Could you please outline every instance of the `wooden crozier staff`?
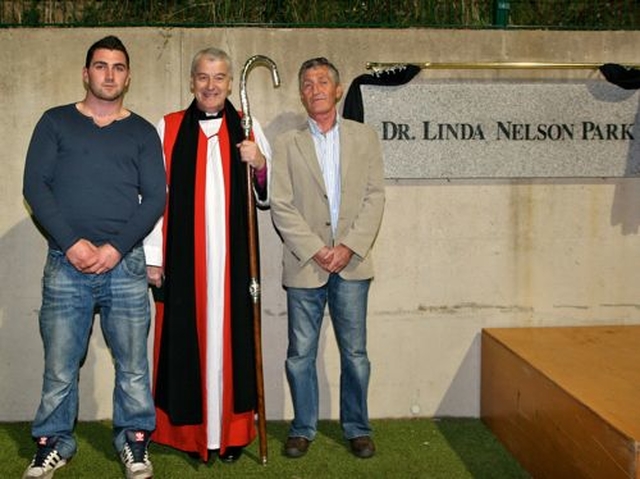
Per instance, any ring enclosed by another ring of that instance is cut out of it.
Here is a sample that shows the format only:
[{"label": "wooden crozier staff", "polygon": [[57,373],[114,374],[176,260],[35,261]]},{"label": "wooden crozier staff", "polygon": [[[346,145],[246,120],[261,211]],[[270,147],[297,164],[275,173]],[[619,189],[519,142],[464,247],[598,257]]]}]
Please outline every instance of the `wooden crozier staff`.
[{"label": "wooden crozier staff", "polygon": [[[248,226],[249,259],[250,267],[250,282],[249,291],[253,306],[254,330],[255,358],[259,447],[260,456],[263,465],[267,464],[267,448],[263,369],[261,337],[261,293],[259,279],[260,272],[259,268],[258,241],[256,225],[256,209],[253,194],[252,174],[251,166],[247,163],[247,192]],[[245,137],[249,139],[251,134],[252,122],[247,94],[246,81],[247,76],[252,67],[258,64],[262,64],[270,68],[272,76],[274,87],[278,87],[280,83],[279,76],[276,65],[270,58],[262,55],[256,55],[251,57],[246,61],[242,70],[240,82],[240,95],[242,114],[241,122]]]}]

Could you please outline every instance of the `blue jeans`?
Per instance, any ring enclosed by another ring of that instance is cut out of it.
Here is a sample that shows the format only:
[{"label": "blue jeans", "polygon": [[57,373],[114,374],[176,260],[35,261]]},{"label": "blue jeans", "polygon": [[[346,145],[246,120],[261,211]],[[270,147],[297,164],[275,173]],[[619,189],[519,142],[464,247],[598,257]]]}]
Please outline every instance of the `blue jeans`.
[{"label": "blue jeans", "polygon": [[78,410],[78,389],[79,371],[87,352],[95,310],[99,310],[103,335],[114,359],[115,379],[113,402],[114,445],[119,452],[124,446],[126,430],[154,431],[155,427],[155,411],[150,389],[150,381],[147,351],[147,339],[150,323],[150,310],[144,253],[142,247],[136,247],[122,259],[115,268],[104,274],[83,274],[70,264],[63,252],[50,249],[44,269],[42,303],[39,317],[40,331],[44,348],[44,370],[41,402],[32,426],[32,436],[58,437],[56,448],[62,457],[69,458],[75,454],[77,446],[72,433]]},{"label": "blue jeans", "polygon": [[368,415],[367,398],[370,370],[370,364],[366,349],[366,314],[370,280],[350,281],[344,280],[337,274],[331,274],[327,283],[320,288],[287,288],[288,324],[289,345],[287,350],[286,371],[293,402],[294,416],[289,433],[289,437],[304,437],[310,440],[315,438],[317,427],[319,404],[316,359],[325,306],[327,302],[340,354],[341,365],[340,384],[340,421],[345,438],[350,439],[361,436],[369,436],[371,432]]}]

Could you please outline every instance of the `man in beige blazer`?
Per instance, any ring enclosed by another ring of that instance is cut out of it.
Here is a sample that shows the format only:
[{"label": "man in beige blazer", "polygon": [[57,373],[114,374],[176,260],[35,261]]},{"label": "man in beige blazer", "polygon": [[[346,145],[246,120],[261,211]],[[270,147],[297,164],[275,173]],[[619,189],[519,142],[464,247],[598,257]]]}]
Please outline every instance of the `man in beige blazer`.
[{"label": "man in beige blazer", "polygon": [[367,400],[370,366],[366,346],[366,321],[368,292],[373,273],[371,250],[378,232],[384,208],[384,179],[381,149],[377,134],[368,126],[341,118],[336,107],[343,93],[337,69],[326,58],[314,58],[303,63],[299,72],[300,97],[309,117],[303,129],[288,132],[275,139],[271,191],[271,210],[274,223],[283,241],[283,283],[287,292],[289,346],[287,351],[286,370],[293,401],[294,415],[284,453],[293,458],[304,455],[315,436],[318,417],[318,391],[316,361],[319,337],[325,308],[327,303],[341,358],[340,419],[343,432],[354,455],[361,458],[371,457],[375,451],[368,415]]}]

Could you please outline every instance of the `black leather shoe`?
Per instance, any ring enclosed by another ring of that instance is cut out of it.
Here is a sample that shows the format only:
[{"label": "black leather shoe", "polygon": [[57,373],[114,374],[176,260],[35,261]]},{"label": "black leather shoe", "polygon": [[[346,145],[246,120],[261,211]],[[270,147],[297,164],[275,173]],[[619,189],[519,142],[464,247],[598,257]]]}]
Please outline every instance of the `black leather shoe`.
[{"label": "black leather shoe", "polygon": [[306,454],[309,447],[310,441],[303,437],[289,437],[286,442],[284,450],[284,454],[290,458],[297,458],[301,457]]},{"label": "black leather shoe", "polygon": [[352,453],[356,456],[364,459],[369,458],[373,456],[375,452],[375,445],[372,439],[368,436],[361,436],[349,440]]},{"label": "black leather shoe", "polygon": [[232,447],[227,447],[224,454],[220,454],[219,457],[220,460],[226,463],[233,463],[237,461],[241,456],[243,451],[243,447],[239,446],[230,446]]}]

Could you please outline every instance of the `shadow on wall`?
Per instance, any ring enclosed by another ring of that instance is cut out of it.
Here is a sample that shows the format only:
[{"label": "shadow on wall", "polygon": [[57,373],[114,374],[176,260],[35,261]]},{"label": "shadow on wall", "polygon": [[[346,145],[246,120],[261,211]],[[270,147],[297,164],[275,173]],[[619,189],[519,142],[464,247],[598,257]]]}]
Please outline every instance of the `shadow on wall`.
[{"label": "shadow on wall", "polygon": [[473,339],[452,379],[452,380],[434,414],[435,417],[458,417],[465,416],[464,411],[474,411],[472,417],[480,417],[479,405],[480,403],[478,395],[481,387],[480,383],[481,332],[477,332],[474,336]]},{"label": "shadow on wall", "polygon": [[0,412],[0,420],[29,420],[33,418],[40,396],[43,353],[38,328],[38,309],[40,305],[40,290],[42,269],[46,252],[46,243],[30,219],[25,219],[8,231],[0,240],[0,267],[5,278],[11,278],[0,291],[1,320],[0,325],[0,382],[3,386],[0,390],[0,402],[3,406]]},{"label": "shadow on wall", "polygon": [[289,397],[289,391],[284,372],[287,343],[287,329],[286,302],[284,298],[284,290],[281,285],[281,245],[272,223],[269,210],[258,211],[260,238],[261,298],[262,302],[262,336],[263,370],[265,390],[265,403],[268,420],[280,420],[285,418],[285,406]]},{"label": "shadow on wall", "polygon": [[[633,140],[630,143],[624,177],[616,179],[616,184],[612,203],[611,220],[611,225],[614,226],[620,225],[622,235],[633,235],[637,234],[640,226],[640,186],[638,178],[640,175],[640,104],[634,120],[632,131]],[[622,95],[629,97],[637,92],[634,90],[625,90],[619,89]]]},{"label": "shadow on wall", "polygon": [[[38,316],[41,299],[41,278],[47,250],[46,242],[31,219],[27,218],[14,226],[0,240],[0,269],[7,278],[11,278],[0,291],[0,382],[3,386],[0,390],[0,421],[32,421],[39,403],[42,383],[43,359],[43,350],[38,327]],[[100,349],[106,349],[105,343],[97,344],[92,340],[84,366],[81,372],[81,397],[80,410],[82,417],[92,418],[96,416],[99,404],[95,394],[85,394],[97,384],[95,371]]]},{"label": "shadow on wall", "polygon": [[271,121],[268,125],[264,126],[264,132],[268,139],[272,145],[278,135],[290,130],[299,128],[304,125],[307,119],[306,115],[303,113],[286,112],[279,115]]},{"label": "shadow on wall", "polygon": [[[474,337],[451,383],[435,413],[435,417],[460,417],[460,411],[467,411],[476,410],[475,417],[480,417],[480,412],[478,408],[480,401],[476,391],[480,391],[480,376],[481,332],[477,332]],[[468,437],[469,428],[461,420],[454,423],[436,422],[439,431],[444,437],[453,451],[464,464],[472,477],[480,477],[485,470],[483,464],[477,460],[481,455],[469,453],[469,444],[478,439],[474,437]],[[460,404],[461,398],[466,398],[467,404]],[[461,432],[466,426],[466,432]]]}]

